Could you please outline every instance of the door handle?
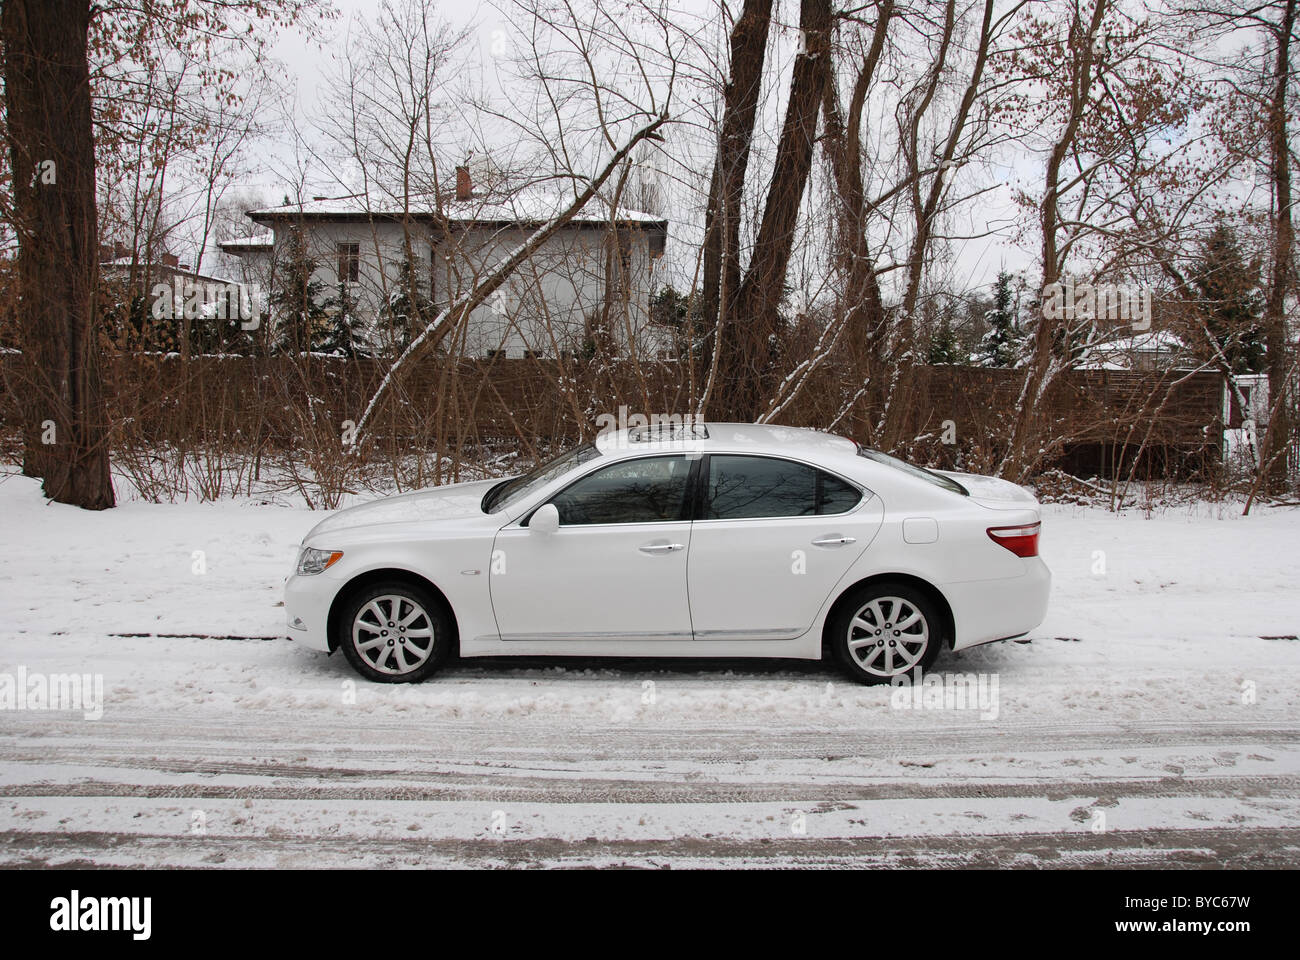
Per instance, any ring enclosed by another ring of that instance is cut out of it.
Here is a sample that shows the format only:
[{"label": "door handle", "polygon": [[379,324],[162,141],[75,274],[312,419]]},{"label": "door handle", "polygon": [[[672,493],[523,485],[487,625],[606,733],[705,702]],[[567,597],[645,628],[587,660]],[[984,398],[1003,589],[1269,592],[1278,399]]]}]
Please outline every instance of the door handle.
[{"label": "door handle", "polygon": [[813,540],[812,544],[817,546],[828,547],[833,547],[851,544],[856,542],[856,538],[845,536],[833,535],[829,535],[824,537]]},{"label": "door handle", "polygon": [[653,543],[643,545],[638,548],[641,552],[651,554],[658,554],[676,551],[684,549],[684,545],[676,543]]}]

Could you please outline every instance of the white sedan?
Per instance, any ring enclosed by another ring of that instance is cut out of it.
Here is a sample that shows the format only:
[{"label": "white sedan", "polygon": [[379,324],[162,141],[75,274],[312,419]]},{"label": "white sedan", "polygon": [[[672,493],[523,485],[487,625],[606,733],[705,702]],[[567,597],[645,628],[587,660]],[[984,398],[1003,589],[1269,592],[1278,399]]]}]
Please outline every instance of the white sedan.
[{"label": "white sedan", "polygon": [[518,477],[445,486],[362,504],[329,517],[308,532],[284,594],[289,636],[321,651],[341,650],[360,675],[378,682],[425,680],[454,652],[462,655],[837,658],[851,677],[866,683],[886,682],[929,667],[941,652],[1023,635],[1043,621],[1051,574],[1038,555],[1040,505],[1026,489],[997,478],[923,470],[839,437],[811,430],[743,424],[657,425],[609,432]]}]

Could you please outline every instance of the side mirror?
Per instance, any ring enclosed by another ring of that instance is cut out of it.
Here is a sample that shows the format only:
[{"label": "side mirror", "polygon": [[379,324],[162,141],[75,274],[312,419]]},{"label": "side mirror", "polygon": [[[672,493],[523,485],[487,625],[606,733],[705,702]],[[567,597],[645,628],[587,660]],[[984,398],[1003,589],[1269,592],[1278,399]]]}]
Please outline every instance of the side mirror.
[{"label": "side mirror", "polygon": [[554,504],[547,503],[536,510],[529,519],[529,529],[543,534],[550,534],[559,530],[560,522],[558,511]]}]

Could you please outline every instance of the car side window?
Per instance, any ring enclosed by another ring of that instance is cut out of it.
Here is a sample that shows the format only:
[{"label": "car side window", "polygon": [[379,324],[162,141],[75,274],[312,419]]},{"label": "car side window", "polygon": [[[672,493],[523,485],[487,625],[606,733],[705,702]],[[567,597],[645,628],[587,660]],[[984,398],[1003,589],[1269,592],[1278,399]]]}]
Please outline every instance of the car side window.
[{"label": "car side window", "polygon": [[861,499],[861,492],[833,475],[806,465],[776,458],[733,455],[712,455],[709,461],[708,496],[704,519],[742,519],[809,516],[844,513],[853,508]]},{"label": "car side window", "polygon": [[691,463],[683,454],[623,461],[598,470],[569,486],[550,501],[557,507],[561,525],[578,525],[661,522],[683,520]]},{"label": "car side window", "polygon": [[832,515],[846,512],[854,508],[861,500],[863,495],[861,491],[837,477],[822,471],[818,471],[821,484],[818,497],[818,515]]}]

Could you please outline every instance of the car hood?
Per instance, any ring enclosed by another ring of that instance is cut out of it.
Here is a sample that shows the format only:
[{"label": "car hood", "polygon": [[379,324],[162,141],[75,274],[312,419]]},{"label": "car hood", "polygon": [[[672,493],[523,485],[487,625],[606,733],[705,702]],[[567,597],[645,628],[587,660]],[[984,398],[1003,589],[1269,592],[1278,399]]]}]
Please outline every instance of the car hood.
[{"label": "car hood", "polygon": [[340,511],[321,521],[307,535],[304,542],[318,535],[378,524],[415,523],[460,519],[472,516],[483,516],[481,508],[482,497],[500,478],[435,487],[406,494],[388,497],[354,506]]},{"label": "car hood", "polygon": [[953,471],[934,471],[957,481],[967,490],[972,500],[984,506],[994,509],[1021,509],[1038,506],[1038,501],[1034,494],[1026,488],[1001,478]]}]

